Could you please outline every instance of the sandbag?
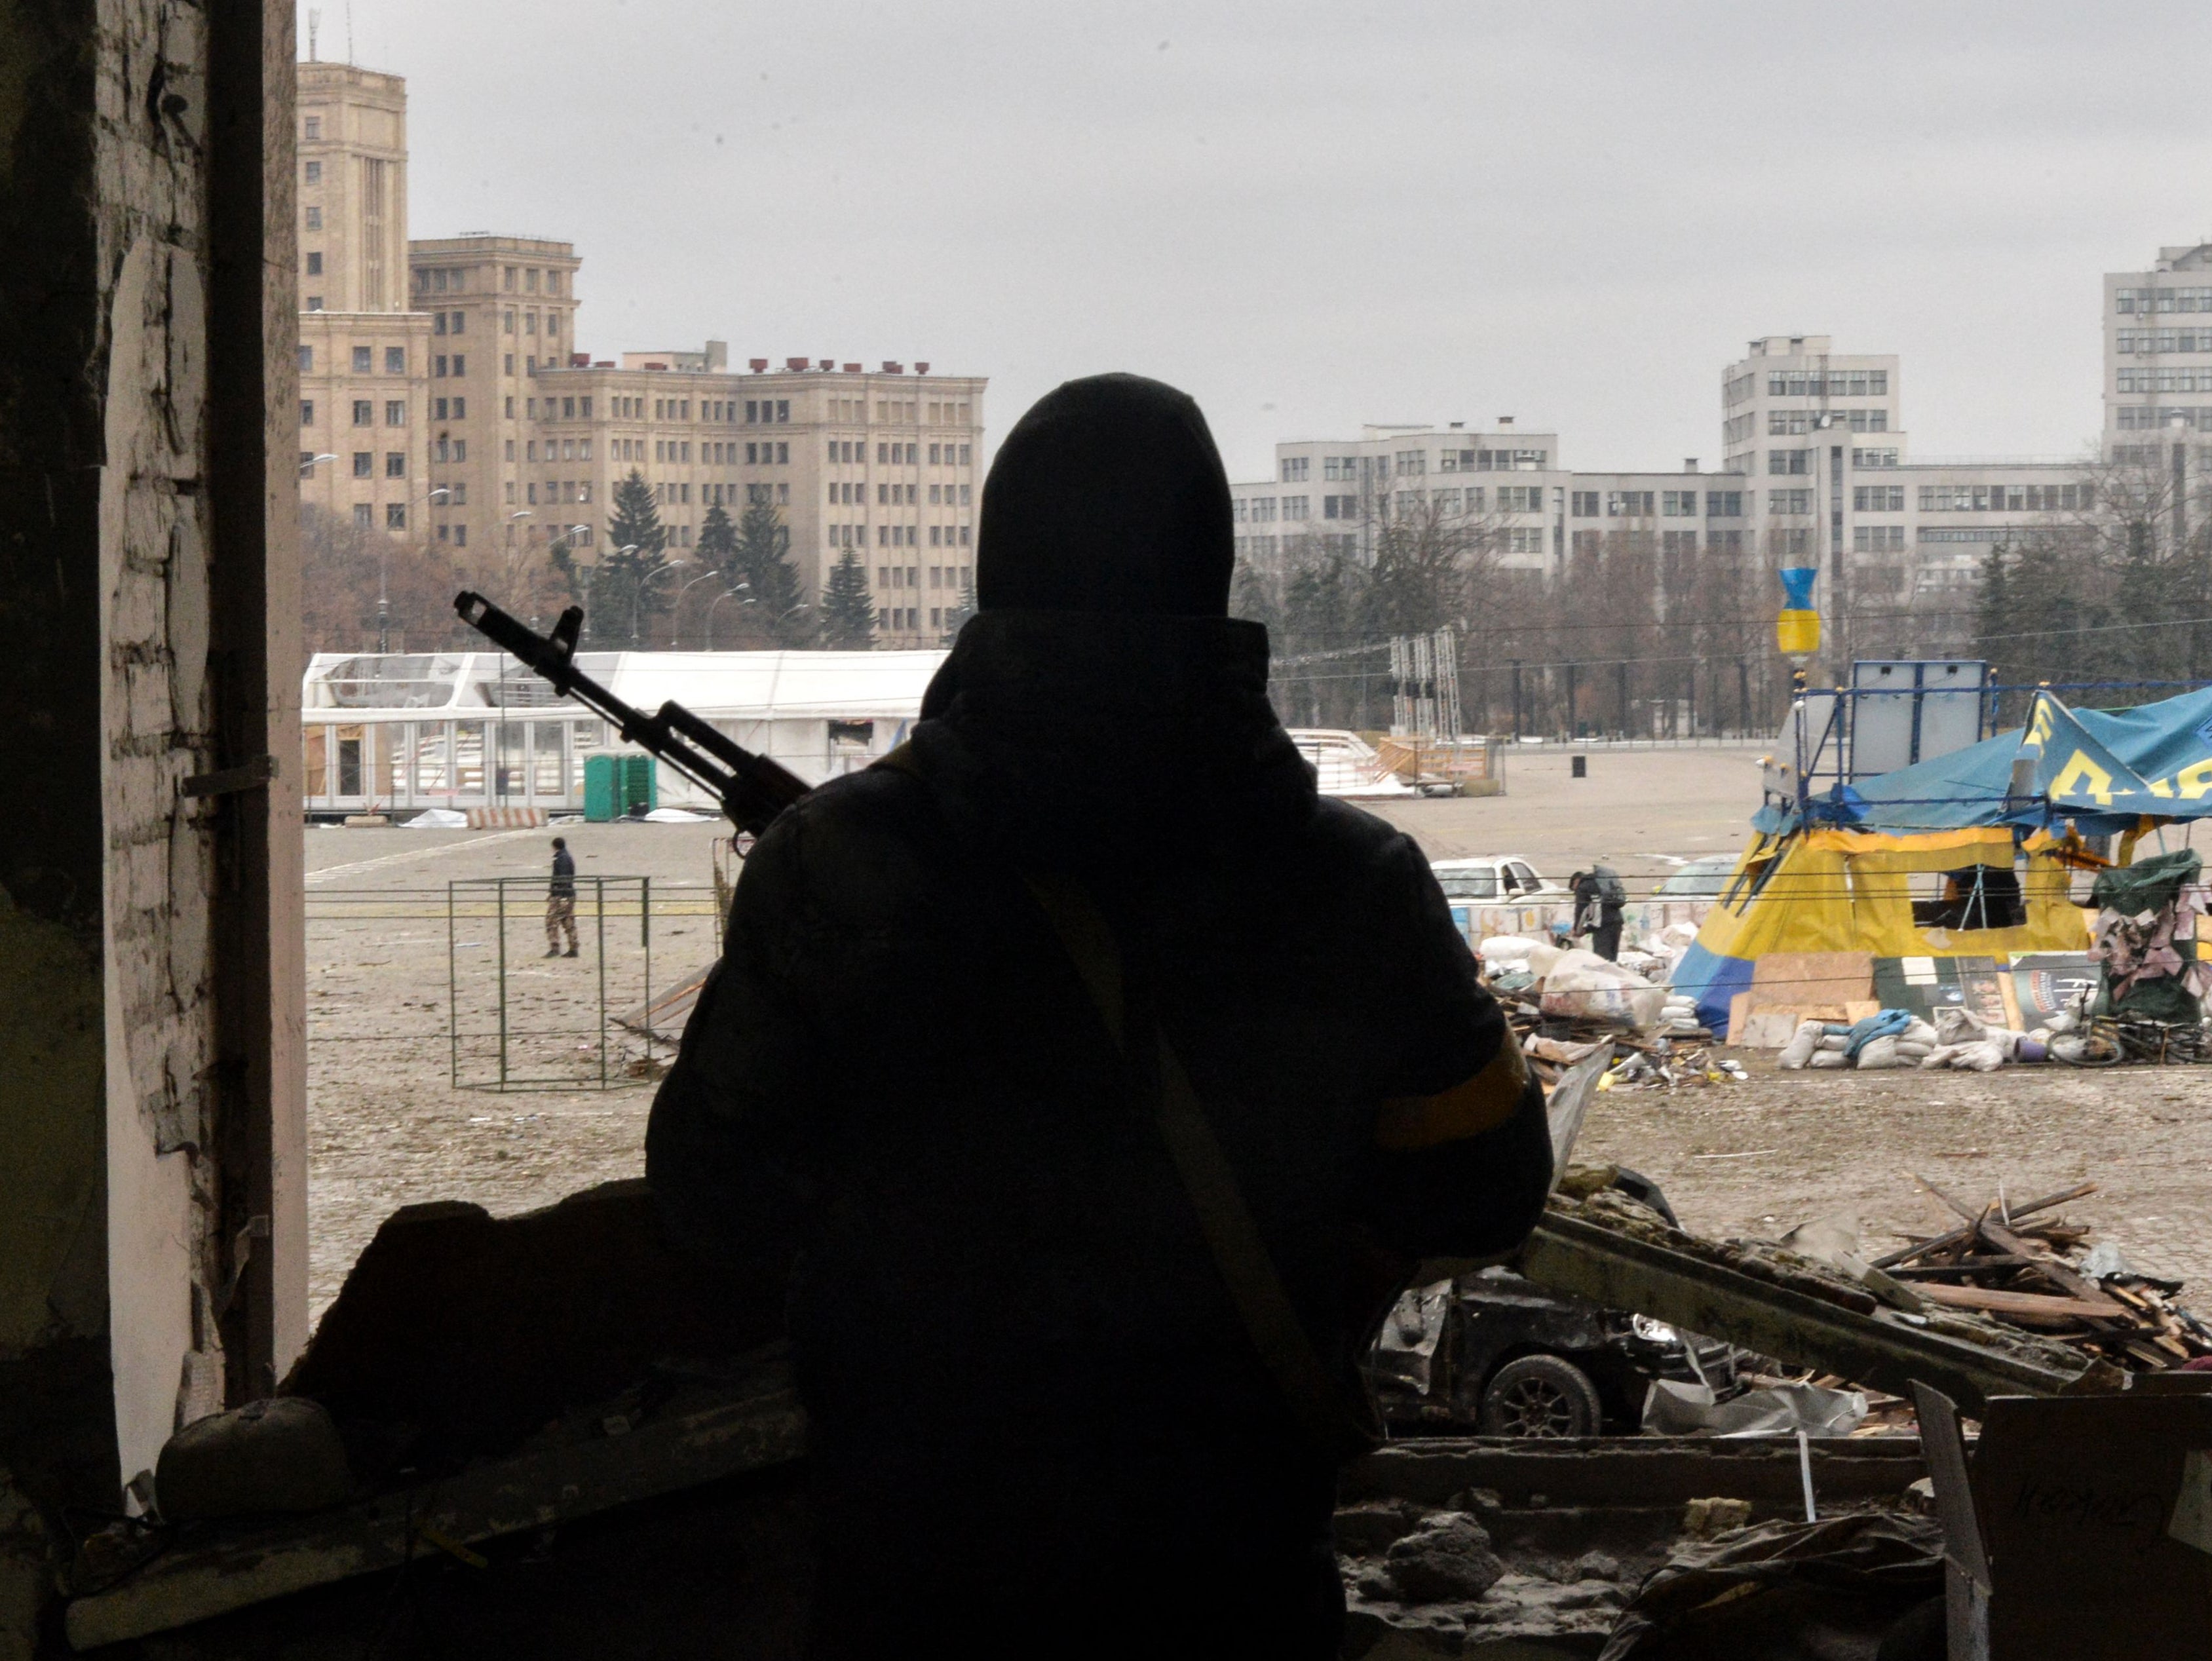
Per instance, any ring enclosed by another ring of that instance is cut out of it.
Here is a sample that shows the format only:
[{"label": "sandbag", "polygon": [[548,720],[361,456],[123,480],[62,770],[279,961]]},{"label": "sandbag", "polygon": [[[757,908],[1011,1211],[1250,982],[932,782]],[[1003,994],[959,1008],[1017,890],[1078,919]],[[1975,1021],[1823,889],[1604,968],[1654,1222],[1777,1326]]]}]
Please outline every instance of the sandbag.
[{"label": "sandbag", "polygon": [[1500,963],[1525,964],[1540,942],[1524,937],[1508,935],[1488,937],[1480,941],[1477,949],[1486,965]]},{"label": "sandbag", "polygon": [[1899,1055],[1899,1040],[1894,1037],[1884,1036],[1869,1039],[1860,1050],[1855,1064],[1860,1070],[1883,1070],[1911,1064]]},{"label": "sandbag", "polygon": [[1847,1066],[1847,1058],[1841,1049],[1815,1050],[1807,1064],[1809,1068],[1818,1069],[1841,1069]]},{"label": "sandbag", "polygon": [[1547,978],[1552,970],[1568,952],[1564,949],[1545,941],[1536,941],[1524,959],[1528,970],[1540,982]]},{"label": "sandbag", "polygon": [[1816,1019],[1801,1021],[1796,1031],[1779,1053],[1777,1064],[1784,1069],[1796,1070],[1805,1068],[1816,1050],[1824,1030],[1822,1023]]}]

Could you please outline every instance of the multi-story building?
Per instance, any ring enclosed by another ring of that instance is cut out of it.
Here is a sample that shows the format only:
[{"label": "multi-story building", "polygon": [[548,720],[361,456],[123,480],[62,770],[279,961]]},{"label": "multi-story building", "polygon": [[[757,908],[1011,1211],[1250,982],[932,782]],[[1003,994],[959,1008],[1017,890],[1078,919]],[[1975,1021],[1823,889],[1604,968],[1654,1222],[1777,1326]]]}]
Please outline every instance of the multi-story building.
[{"label": "multi-story building", "polygon": [[781,510],[802,587],[815,594],[847,549],[867,574],[884,644],[933,644],[972,581],[985,380],[931,374],[929,363],[884,362],[872,373],[859,363],[788,358],[780,371],[755,358],[744,374],[729,371],[724,344],[710,341],[702,351],[627,353],[620,359],[538,369],[512,508],[535,514],[557,535],[563,525],[586,558],[601,551],[615,484],[635,472],[653,487],[672,558],[684,558],[708,509],[720,505],[735,519],[756,500]]},{"label": "multi-story building", "polygon": [[1686,599],[1698,554],[1744,558],[1750,490],[1739,475],[1702,473],[1693,459],[1679,472],[1589,473],[1565,469],[1557,432],[1522,431],[1504,417],[1491,427],[1368,426],[1358,440],[1277,444],[1275,479],[1231,486],[1238,557],[1279,575],[1303,560],[1338,555],[1370,564],[1388,527],[1429,526],[1480,543],[1491,567],[1510,581],[1541,587],[1598,556],[1609,538],[1648,545],[1662,606]]},{"label": "multi-story building", "polygon": [[519,485],[530,472],[526,458],[537,449],[540,399],[536,380],[540,371],[568,362],[574,353],[580,260],[570,243],[542,238],[475,234],[410,244],[410,283],[414,303],[430,315],[424,458],[432,488],[431,535],[458,548],[495,546],[507,556],[522,559],[544,552],[562,528],[519,507]]},{"label": "multi-story building", "polygon": [[1902,414],[1900,361],[1893,355],[1836,354],[1828,336],[1762,337],[1722,375],[1723,435],[1730,464],[1747,477],[1747,508],[1765,569],[1808,565],[1821,571],[1815,590],[1832,660],[1903,649],[1942,650],[1961,646],[1973,634],[1975,592],[1990,549],[2016,543],[2036,525],[2087,510],[2094,493],[2085,460],[2014,458],[1911,459]]},{"label": "multi-story building", "polygon": [[1555,520],[1564,499],[1557,434],[1517,431],[1510,417],[1501,417],[1490,430],[1469,432],[1462,423],[1440,429],[1424,425],[1367,425],[1357,439],[1278,443],[1274,479],[1231,485],[1237,555],[1266,569],[1279,571],[1303,557],[1338,556],[1371,564],[1383,528],[1422,518],[1462,532],[1483,532],[1494,542],[1503,569],[1549,575],[1560,551]]},{"label": "multi-story building", "polygon": [[302,313],[301,326],[302,499],[353,520],[525,565],[562,541],[586,564],[601,556],[615,483],[635,471],[652,484],[673,560],[684,560],[708,508],[765,502],[782,511],[801,584],[811,599],[847,549],[866,571],[885,644],[933,644],[971,587],[985,387],[982,378],[931,375],[928,363],[864,365],[823,359],[750,360],[747,373],[732,371],[724,344],[596,361],[576,347],[580,257],[565,240],[484,233],[410,241],[406,231],[405,82],[351,65],[301,64]]},{"label": "multi-story building", "polygon": [[2106,274],[2104,279],[2103,453],[2116,463],[2166,467],[2174,462],[2177,446],[2182,467],[2205,464],[2201,446],[2212,445],[2212,244],[2162,247],[2151,271]]},{"label": "multi-story building", "polygon": [[301,499],[342,520],[402,534],[416,531],[428,495],[422,471],[431,317],[406,308],[406,192],[405,89],[401,78],[346,65],[311,62],[298,65],[299,184],[297,204],[302,308],[299,346]]}]

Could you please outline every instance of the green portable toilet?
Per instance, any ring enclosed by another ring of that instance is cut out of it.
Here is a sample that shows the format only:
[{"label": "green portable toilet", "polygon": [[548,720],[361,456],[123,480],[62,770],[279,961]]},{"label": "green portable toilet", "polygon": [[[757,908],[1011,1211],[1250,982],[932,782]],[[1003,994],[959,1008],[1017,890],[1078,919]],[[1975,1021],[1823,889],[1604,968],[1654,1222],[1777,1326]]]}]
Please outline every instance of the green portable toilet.
[{"label": "green portable toilet", "polygon": [[585,818],[591,822],[609,822],[619,817],[623,808],[619,799],[620,764],[625,758],[612,753],[601,751],[587,755],[583,761]]},{"label": "green portable toilet", "polygon": [[624,813],[641,806],[648,812],[657,806],[657,768],[653,757],[643,754],[630,754],[618,757],[621,770],[620,811]]}]

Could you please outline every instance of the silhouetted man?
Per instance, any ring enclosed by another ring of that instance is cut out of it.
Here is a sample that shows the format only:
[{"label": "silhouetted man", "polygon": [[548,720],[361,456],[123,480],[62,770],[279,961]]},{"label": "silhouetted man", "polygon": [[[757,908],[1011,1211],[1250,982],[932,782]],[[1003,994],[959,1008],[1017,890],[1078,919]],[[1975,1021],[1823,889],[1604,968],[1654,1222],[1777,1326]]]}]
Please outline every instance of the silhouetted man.
[{"label": "silhouetted man", "polygon": [[1516,1244],[1540,1209],[1550,1168],[1541,1100],[1416,845],[1375,818],[1324,798],[1267,704],[1265,630],[1225,617],[1232,563],[1229,491],[1196,405],[1165,385],[1113,374],[1064,385],[1027,413],[997,456],[982,502],[975,616],[930,687],[910,745],[864,773],[833,780],[780,818],[746,862],[722,963],[702,996],[648,1130],[648,1173],[670,1221],[690,1239],[740,1250],[797,1241],[791,1325],[821,1508],[813,1654],[1333,1657],[1343,1616],[1330,1536],[1334,1463],[1346,1448],[1352,1365],[1384,1276],[1357,1295],[1356,1256],[1489,1256]]},{"label": "silhouetted man", "polygon": [[1590,937],[1590,950],[1609,961],[1617,961],[1623,929],[1623,910],[1626,898],[1626,890],[1616,871],[1601,858],[1588,873],[1576,873],[1571,887],[1577,910],[1576,934]]}]

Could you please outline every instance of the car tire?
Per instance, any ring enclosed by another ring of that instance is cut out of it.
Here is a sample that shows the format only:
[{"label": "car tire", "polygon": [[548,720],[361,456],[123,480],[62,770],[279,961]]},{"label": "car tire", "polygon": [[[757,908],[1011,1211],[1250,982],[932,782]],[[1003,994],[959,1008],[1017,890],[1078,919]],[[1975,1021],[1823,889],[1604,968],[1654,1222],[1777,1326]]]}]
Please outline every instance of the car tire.
[{"label": "car tire", "polygon": [[1595,1436],[1601,1427],[1601,1404],[1595,1384],[1580,1367],[1557,1355],[1540,1354],[1521,1356],[1498,1368],[1485,1388],[1478,1417],[1482,1434],[1501,1437],[1565,1439]]}]

